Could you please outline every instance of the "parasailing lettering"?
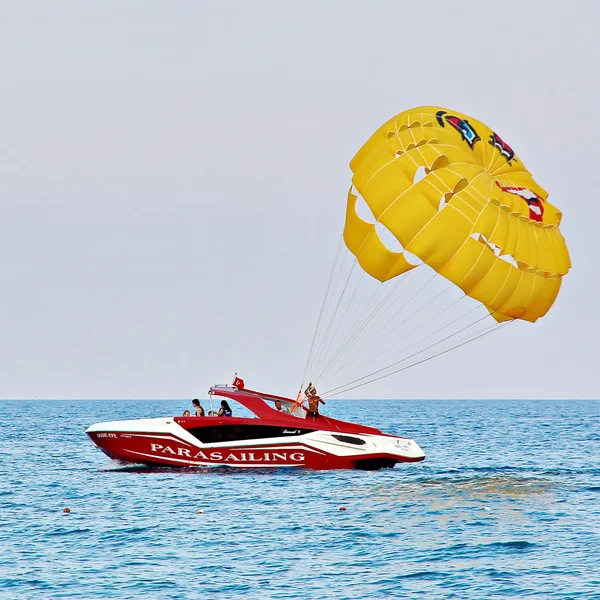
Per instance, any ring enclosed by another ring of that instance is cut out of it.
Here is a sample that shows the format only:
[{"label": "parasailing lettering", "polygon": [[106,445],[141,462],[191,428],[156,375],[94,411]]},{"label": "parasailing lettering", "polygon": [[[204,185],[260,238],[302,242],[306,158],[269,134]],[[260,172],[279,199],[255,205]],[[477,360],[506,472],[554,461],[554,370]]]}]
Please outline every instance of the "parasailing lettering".
[{"label": "parasailing lettering", "polygon": [[256,451],[252,452],[230,451],[200,451],[193,453],[190,449],[178,447],[174,448],[155,443],[151,443],[151,450],[152,452],[188,458],[194,460],[208,461],[228,463],[258,463],[262,462],[267,463],[303,463],[306,455],[302,452],[272,452]]}]

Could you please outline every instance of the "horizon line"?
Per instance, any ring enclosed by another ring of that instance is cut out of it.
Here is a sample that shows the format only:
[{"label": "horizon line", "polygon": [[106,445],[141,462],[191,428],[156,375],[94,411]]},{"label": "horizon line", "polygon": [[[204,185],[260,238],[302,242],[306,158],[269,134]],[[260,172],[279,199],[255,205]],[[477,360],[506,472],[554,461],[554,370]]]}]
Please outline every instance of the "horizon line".
[{"label": "horizon line", "polygon": [[[484,397],[458,397],[444,398],[440,397],[416,398],[381,397],[375,398],[365,397],[363,398],[331,398],[327,399],[328,402],[333,401],[337,402],[344,401],[438,401],[459,401],[463,400],[472,401],[511,401],[515,400],[526,401],[576,401],[585,400],[598,401],[600,398],[596,397],[582,397],[578,398],[556,397]],[[186,398],[134,398],[130,397],[116,398],[45,398],[41,397],[17,398],[0,398],[0,402],[53,401],[134,401],[161,401],[180,402],[191,401],[192,397]],[[210,401],[210,398],[197,396],[198,400],[203,400]]]}]

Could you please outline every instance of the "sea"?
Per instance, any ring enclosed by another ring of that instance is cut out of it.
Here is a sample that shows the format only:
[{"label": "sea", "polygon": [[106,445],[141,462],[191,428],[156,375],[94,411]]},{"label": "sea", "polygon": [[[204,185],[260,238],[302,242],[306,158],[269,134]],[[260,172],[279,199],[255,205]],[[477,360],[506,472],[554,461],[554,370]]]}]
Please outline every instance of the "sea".
[{"label": "sea", "polygon": [[83,428],[97,421],[177,415],[190,406],[190,400],[82,400],[0,401],[0,599],[358,599],[490,599],[495,598],[600,599],[600,401],[460,400],[393,401],[371,400],[330,400],[324,413],[415,439],[428,455],[424,462],[379,471],[237,470],[228,467],[181,469],[124,467],[106,457],[88,441]]}]

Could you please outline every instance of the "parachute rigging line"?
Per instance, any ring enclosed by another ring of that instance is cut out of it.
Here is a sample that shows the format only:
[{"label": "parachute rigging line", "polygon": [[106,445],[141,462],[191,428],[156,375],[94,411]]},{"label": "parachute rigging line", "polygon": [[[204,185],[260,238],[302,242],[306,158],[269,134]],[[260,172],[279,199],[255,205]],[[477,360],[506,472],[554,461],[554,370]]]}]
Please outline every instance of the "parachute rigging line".
[{"label": "parachute rigging line", "polygon": [[[331,359],[336,362],[339,358],[371,323],[373,320],[378,318],[387,311],[387,308],[380,313],[380,309],[382,309],[392,297],[394,293],[409,273],[404,273],[398,279],[394,285],[378,303],[373,303],[372,300],[384,289],[382,284],[377,288],[375,293],[367,304],[363,312],[350,330],[346,338],[342,341],[338,350]],[[326,373],[323,370],[314,380],[318,380]]]},{"label": "parachute rigging line", "polygon": [[513,323],[515,319],[508,321],[499,323],[497,322],[486,330],[484,330],[476,335],[460,342],[422,359],[391,372],[362,383],[342,389],[334,393],[334,390],[322,394],[322,397],[326,397],[330,398],[374,382],[387,377],[398,373],[428,361],[432,359],[447,353],[468,343],[476,340],[486,335]]},{"label": "parachute rigging line", "polygon": [[[365,330],[367,326],[374,322],[376,322],[384,316],[391,307],[395,306],[392,304],[388,304],[389,300],[393,298],[393,293],[400,285],[408,273],[405,273],[398,281],[390,291],[371,313],[368,316],[365,322],[358,328],[355,339]],[[405,293],[407,288],[403,286],[400,290],[400,293],[396,299],[397,302]],[[387,304],[389,305],[384,308],[383,307]],[[321,365],[321,361],[319,361],[319,365]],[[322,370],[325,367],[321,366]],[[378,311],[382,308],[381,312]]]},{"label": "parachute rigging line", "polygon": [[[446,292],[454,286],[448,286],[416,311],[395,326],[383,336],[377,340],[378,344],[401,326],[406,323],[422,310],[440,298]],[[402,341],[404,341],[412,335],[433,321],[438,317],[450,309],[467,296],[463,295],[453,301],[450,305],[446,306],[433,316],[426,321],[422,323],[407,334],[403,336]],[[362,364],[351,372],[355,372],[398,346],[400,342],[398,340]],[[355,356],[360,353],[357,351],[326,378],[326,372],[322,375],[326,381],[332,378],[349,364]],[[402,352],[409,349],[422,341],[444,329],[447,326],[443,326],[426,337],[401,351]],[[367,346],[363,345],[362,350]],[[467,315],[461,315],[460,318]],[[474,307],[479,309],[479,306]]]},{"label": "parachute rigging line", "polygon": [[349,309],[352,304],[365,273],[364,270],[360,272],[359,280],[351,296],[346,305],[346,308],[342,316],[339,320],[337,325],[324,351],[324,357],[327,356],[332,344],[335,339],[341,325],[344,321]]},{"label": "parachute rigging line", "polygon": [[[435,342],[427,347],[420,350],[403,359],[394,362],[385,367],[374,370],[363,377],[353,381],[351,383],[384,371],[413,357],[437,346],[457,335],[463,332],[480,322],[487,319],[490,316],[487,312],[484,316],[461,328],[446,337]],[[462,319],[482,307],[481,305],[477,305],[467,312],[459,316],[449,323],[431,333],[423,338],[404,348],[395,354],[394,358],[400,356],[416,346],[418,346],[431,337],[439,333],[451,325]],[[372,360],[368,360],[352,371],[348,376],[358,371],[368,364]],[[350,384],[344,384],[336,387],[335,390]],[[463,297],[454,302],[451,306],[456,304],[465,297]]]},{"label": "parachute rigging line", "polygon": [[378,335],[385,329],[389,322],[393,321],[398,316],[399,316],[406,307],[437,277],[438,273],[434,271],[432,276],[428,279],[425,282],[409,299],[402,304],[389,321],[383,323],[368,340],[351,355],[350,360],[360,353],[364,349],[370,345],[376,340]]},{"label": "parachute rigging line", "polygon": [[[322,369],[326,369],[329,364],[329,362],[326,362]],[[321,373],[314,379],[319,379],[322,375],[322,370]],[[375,313],[373,316],[377,319],[378,317]],[[388,309],[389,307],[385,309],[384,314]],[[339,353],[339,349],[338,347],[338,351]],[[325,357],[323,357],[324,359],[325,361]],[[403,289],[402,292],[404,291]],[[337,355],[337,352],[336,353]]]},{"label": "parachute rigging line", "polygon": [[337,316],[338,311],[341,303],[343,299],[349,282],[351,278],[353,272],[356,265],[356,261],[354,261],[351,267],[350,272],[345,282],[340,296],[335,307],[332,317],[327,328],[322,342],[321,342],[319,351],[316,356],[316,364],[318,364],[323,352],[326,341]]},{"label": "parachute rigging line", "polygon": [[[414,353],[403,359],[393,362],[385,367],[375,370],[368,374],[355,380],[339,386],[330,391],[330,392],[370,377],[376,374],[381,373],[401,363],[441,344],[486,319],[491,315],[487,314],[455,332]],[[472,313],[476,308],[481,308],[478,306],[462,316]],[[410,347],[401,352],[400,355],[410,349]],[[419,343],[425,340],[421,340]],[[413,344],[413,346],[418,344]]]},{"label": "parachute rigging line", "polygon": [[313,335],[311,344],[300,387],[301,390],[305,382],[308,369],[317,336],[326,305],[328,299],[335,270],[337,264],[343,247],[343,237],[342,237],[338,246],[337,252],[330,271],[329,278],[325,294],[322,302],[320,311],[316,326]]}]

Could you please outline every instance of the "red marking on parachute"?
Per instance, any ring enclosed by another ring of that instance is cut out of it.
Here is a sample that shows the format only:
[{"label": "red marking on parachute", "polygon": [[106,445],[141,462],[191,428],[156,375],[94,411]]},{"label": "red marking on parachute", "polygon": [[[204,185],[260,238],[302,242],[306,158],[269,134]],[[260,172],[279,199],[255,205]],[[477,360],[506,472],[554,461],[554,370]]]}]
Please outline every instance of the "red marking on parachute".
[{"label": "red marking on parachute", "polygon": [[503,186],[496,182],[496,183],[503,191],[520,197],[527,202],[529,209],[529,218],[537,222],[542,222],[544,207],[544,199],[536,193],[529,189],[524,187],[510,186]]},{"label": "red marking on parachute", "polygon": [[494,131],[490,137],[489,143],[493,146],[500,151],[501,155],[506,159],[506,161],[510,164],[512,160],[516,160],[514,150],[497,134]]}]

